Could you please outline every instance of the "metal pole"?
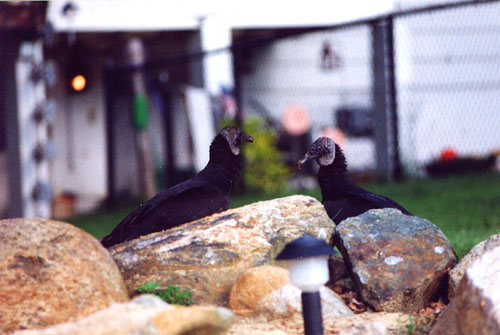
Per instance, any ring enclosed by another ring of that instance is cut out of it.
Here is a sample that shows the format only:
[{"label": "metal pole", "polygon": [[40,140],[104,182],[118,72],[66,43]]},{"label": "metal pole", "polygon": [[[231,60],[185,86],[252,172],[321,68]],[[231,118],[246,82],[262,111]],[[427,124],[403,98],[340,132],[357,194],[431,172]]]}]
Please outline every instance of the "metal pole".
[{"label": "metal pole", "polygon": [[2,80],[2,89],[4,89],[5,107],[7,122],[7,144],[8,160],[9,182],[8,193],[9,205],[8,217],[23,217],[23,201],[21,179],[21,154],[19,144],[19,121],[17,115],[17,100],[18,96],[15,83],[16,79],[15,67],[17,51],[21,40],[15,36],[15,32],[5,32],[0,32],[0,43],[3,47],[2,64],[1,68]]},{"label": "metal pole", "polygon": [[323,335],[323,326],[321,305],[320,296],[319,292],[303,292],[301,295],[303,312],[304,326],[305,335]]},{"label": "metal pole", "polygon": [[387,77],[389,93],[389,113],[390,123],[392,127],[392,151],[393,169],[392,178],[396,180],[402,180],[402,174],[399,150],[399,135],[397,102],[396,79],[395,59],[394,48],[394,38],[393,17],[389,17],[387,20],[387,55],[388,79]]},{"label": "metal pole", "polygon": [[377,171],[380,177],[385,180],[396,179],[400,179],[402,175],[399,154],[397,108],[397,103],[395,77],[393,35],[393,30],[392,17],[388,16],[378,21],[375,21],[372,26],[373,48],[373,77],[374,83],[373,87],[374,117],[375,142],[377,157]]},{"label": "metal pole", "polygon": [[114,207],[116,203],[116,192],[115,169],[115,148],[114,144],[115,132],[114,124],[113,105],[114,94],[113,85],[113,74],[116,76],[116,72],[112,72],[110,63],[107,62],[104,73],[104,88],[106,123],[107,170],[107,195],[106,206],[109,210]]}]

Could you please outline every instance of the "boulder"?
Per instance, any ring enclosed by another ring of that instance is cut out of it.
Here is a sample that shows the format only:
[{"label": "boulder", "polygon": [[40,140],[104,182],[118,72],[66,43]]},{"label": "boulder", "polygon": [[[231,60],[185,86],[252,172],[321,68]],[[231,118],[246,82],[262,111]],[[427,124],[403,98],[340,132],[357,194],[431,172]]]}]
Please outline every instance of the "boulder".
[{"label": "boulder", "polygon": [[471,334],[478,335],[500,335],[500,247],[496,247],[479,258],[466,270],[453,299],[437,321],[430,333],[432,335],[467,335]]},{"label": "boulder", "polygon": [[232,287],[230,294],[228,306],[237,314],[241,316],[251,316],[259,313],[259,302],[267,295],[289,283],[289,279],[288,270],[280,267],[267,265],[248,269],[239,276]]},{"label": "boulder", "polygon": [[10,219],[0,221],[0,333],[21,329],[40,328],[78,318],[106,307],[113,303],[128,300],[128,295],[118,268],[109,254],[94,237],[80,229],[66,223],[42,219]]},{"label": "boulder", "polygon": [[[296,313],[301,314],[302,310],[301,301],[301,292],[297,287],[293,286],[289,280],[288,270],[286,269],[274,266],[263,266],[254,268],[248,270],[238,277],[231,291],[229,302],[229,306],[236,314],[244,316],[262,316],[269,320],[288,317]],[[321,287],[320,292],[322,304],[323,318],[337,317],[342,316],[352,315],[353,313],[336,293],[326,287]]]},{"label": "boulder", "polygon": [[56,325],[44,329],[20,331],[11,335],[103,335],[133,335],[137,334],[146,335],[181,335],[185,334],[196,335],[212,334],[216,335],[226,333],[234,321],[234,316],[228,309],[210,306],[175,307],[164,302],[157,297],[150,295],[142,295],[126,303],[116,303],[103,310],[99,311],[75,321]]},{"label": "boulder", "polygon": [[346,219],[337,226],[335,233],[335,243],[343,255],[346,263],[362,299],[378,311],[415,313],[427,305],[438,296],[446,295],[447,271],[456,264],[456,256],[450,244],[444,235],[437,227],[427,220],[412,216],[405,215],[396,209],[389,208],[370,210],[359,216]]},{"label": "boulder", "polygon": [[133,293],[139,286],[148,281],[155,281],[167,285],[175,285],[192,292],[195,303],[215,304],[223,306],[227,304],[231,288],[237,277],[246,270],[252,267],[273,263],[275,257],[285,244],[307,233],[316,237],[329,240],[333,233],[335,225],[329,218],[321,203],[311,197],[298,195],[268,201],[264,201],[220,213],[168,230],[152,234],[117,245],[109,249],[123,276],[129,293]]},{"label": "boulder", "polygon": [[[289,317],[293,314],[297,314],[302,315],[302,308],[301,291],[290,283],[272,292],[260,300],[258,306],[259,312],[268,319],[272,319]],[[319,289],[322,307],[322,313],[323,319],[341,317],[352,315],[354,314],[345,304],[341,298],[333,291],[325,286],[324,286]]]},{"label": "boulder", "polygon": [[463,277],[465,272],[468,267],[485,253],[495,248],[496,247],[500,246],[500,233],[492,236],[486,240],[481,242],[471,249],[471,251],[466,255],[463,258],[454,268],[450,270],[449,275],[449,299],[451,300],[454,296],[457,290],[459,284]]}]

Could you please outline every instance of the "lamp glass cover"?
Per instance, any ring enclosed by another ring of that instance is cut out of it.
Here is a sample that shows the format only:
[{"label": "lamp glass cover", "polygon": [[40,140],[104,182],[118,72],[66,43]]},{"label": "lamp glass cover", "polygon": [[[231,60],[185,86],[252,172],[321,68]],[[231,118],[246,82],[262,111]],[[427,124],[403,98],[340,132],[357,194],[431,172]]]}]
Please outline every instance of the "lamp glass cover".
[{"label": "lamp glass cover", "polygon": [[314,292],[318,291],[320,287],[327,283],[329,279],[328,256],[319,256],[315,257],[311,257],[299,259],[293,259],[288,261],[289,276],[292,283],[304,292]]}]

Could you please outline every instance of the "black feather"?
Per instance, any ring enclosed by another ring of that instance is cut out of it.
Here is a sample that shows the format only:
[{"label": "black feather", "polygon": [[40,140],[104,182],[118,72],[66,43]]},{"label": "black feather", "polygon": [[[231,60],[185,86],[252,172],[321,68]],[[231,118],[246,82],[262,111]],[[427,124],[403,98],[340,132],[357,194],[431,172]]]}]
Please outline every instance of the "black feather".
[{"label": "black feather", "polygon": [[[333,163],[326,165],[321,165],[318,174],[318,180],[321,190],[322,198],[322,202],[329,216],[334,222],[339,223],[347,218],[360,215],[370,209],[385,208],[396,208],[405,214],[412,215],[406,209],[396,202],[389,198],[365,190],[355,184],[348,176],[347,165],[344,154],[339,146],[334,144],[335,156]],[[316,154],[314,158],[318,159],[320,157]]]},{"label": "black feather", "polygon": [[[231,192],[240,174],[242,166],[240,155],[233,154],[227,140],[220,132],[214,139],[210,147],[210,158],[206,167],[192,178],[174,186],[167,190],[158,194],[136,209],[123,219],[112,232],[101,240],[102,245],[108,248],[116,244],[131,240],[141,236],[171,228],[214,214],[228,209]],[[236,131],[242,134],[237,145],[241,144],[241,138],[250,142],[254,140],[236,128]]]}]

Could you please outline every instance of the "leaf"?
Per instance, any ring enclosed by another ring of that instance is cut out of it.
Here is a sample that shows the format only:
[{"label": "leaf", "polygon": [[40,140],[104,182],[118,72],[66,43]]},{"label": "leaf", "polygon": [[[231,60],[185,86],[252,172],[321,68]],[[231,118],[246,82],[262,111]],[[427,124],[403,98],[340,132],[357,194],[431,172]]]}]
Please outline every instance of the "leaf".
[{"label": "leaf", "polygon": [[138,292],[143,293],[151,293],[160,285],[158,282],[150,281],[141,285],[137,290]]}]

